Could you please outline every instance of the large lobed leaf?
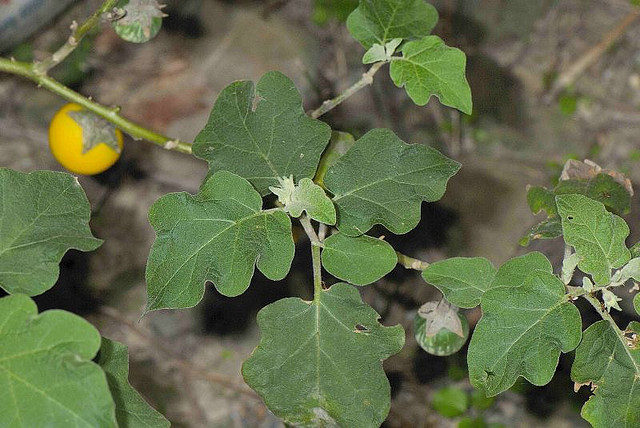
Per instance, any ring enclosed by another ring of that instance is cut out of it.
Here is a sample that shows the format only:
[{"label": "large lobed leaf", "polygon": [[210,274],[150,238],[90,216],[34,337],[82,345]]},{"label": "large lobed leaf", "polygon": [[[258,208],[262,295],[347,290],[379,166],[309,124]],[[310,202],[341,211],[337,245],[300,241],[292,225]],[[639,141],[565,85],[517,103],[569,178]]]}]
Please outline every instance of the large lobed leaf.
[{"label": "large lobed leaf", "polygon": [[630,259],[631,255],[625,244],[625,240],[629,233],[629,229],[625,221],[616,215],[608,212],[603,204],[585,196],[577,194],[557,195],[556,200],[559,215],[561,219],[564,239],[567,244],[573,246],[581,259],[577,266],[584,272],[591,274],[596,284],[601,285],[609,284],[611,278],[611,269],[621,267]]},{"label": "large lobed leaf", "polygon": [[488,396],[493,396],[511,387],[520,375],[535,385],[544,385],[551,380],[558,362],[560,352],[569,352],[578,345],[581,335],[581,320],[579,311],[566,297],[564,285],[552,272],[551,263],[540,253],[531,253],[511,260],[498,270],[492,286],[482,297],[481,304],[483,315],[474,332],[469,347],[468,356],[469,374],[471,382],[474,386],[485,391]]},{"label": "large lobed leaf", "polygon": [[120,428],[155,428],[170,427],[170,422],[148,404],[129,383],[128,379],[129,369],[129,359],[127,347],[120,343],[103,337],[98,359],[98,363],[106,374],[108,384],[115,403],[116,419]]},{"label": "large lobed leaf", "polygon": [[61,310],[50,310],[38,315],[35,303],[28,296],[17,294],[0,299],[0,422],[2,426],[33,428],[49,426],[72,427],[116,427],[115,408],[104,373],[100,367],[91,361],[98,351],[101,340],[98,331],[90,324],[76,315]]},{"label": "large lobed leaf", "polygon": [[463,308],[473,308],[479,304],[482,296],[491,286],[497,271],[489,260],[480,257],[472,258],[456,257],[432,263],[422,273],[423,279],[428,283],[433,285],[441,291],[449,302]]},{"label": "large lobed leaf", "polygon": [[375,224],[381,224],[394,233],[399,234],[407,233],[417,225],[420,219],[421,201],[431,202],[439,200],[444,193],[448,181],[459,169],[460,165],[432,148],[422,144],[406,144],[388,129],[373,129],[363,136],[328,170],[324,178],[324,183],[328,190],[334,194],[333,200],[337,211],[337,228],[343,233],[353,236],[364,234]]},{"label": "large lobed leaf", "polygon": [[[625,339],[621,338],[607,321],[598,321],[584,331],[582,341],[576,350],[575,358],[571,372],[571,378],[578,384],[592,384],[595,388],[594,393],[582,408],[582,416],[596,428],[606,428],[610,427],[631,428],[637,427],[640,421],[640,351],[636,342],[635,347],[630,347]],[[640,322],[631,322],[627,329],[632,334],[640,335]]]},{"label": "large lobed leaf", "polygon": [[181,308],[194,306],[203,298],[205,280],[211,281],[222,295],[237,296],[248,288],[255,266],[271,280],[280,280],[288,273],[294,252],[294,247],[289,216],[279,210],[262,211],[262,199],[247,180],[229,172],[221,171],[210,176],[203,184],[199,193],[194,196],[184,192],[165,195],[151,207],[149,217],[157,235],[149,256],[146,273],[148,292],[148,310],[167,308]]},{"label": "large lobed leaf", "polygon": [[73,249],[90,252],[100,246],[102,241],[93,237],[88,224],[90,219],[90,205],[76,178],[66,173],[47,171],[38,171],[30,173],[23,173],[0,167],[0,287],[9,293],[23,293],[31,296],[40,294],[51,288],[58,278],[60,261],[66,251]]},{"label": "large lobed leaf", "polygon": [[272,412],[291,425],[312,427],[323,426],[364,427],[380,426],[390,409],[390,387],[382,368],[382,360],[400,351],[404,343],[404,332],[401,326],[385,327],[379,323],[379,315],[370,307],[362,302],[357,290],[344,282],[322,291],[314,302],[306,302],[297,298],[282,299],[262,309],[257,316],[262,335],[261,342],[243,366],[242,372],[246,382],[258,392]]},{"label": "large lobed leaf", "polygon": [[471,90],[465,76],[466,62],[466,55],[458,49],[449,47],[437,36],[427,36],[420,40],[408,42],[401,47],[403,57],[393,57],[390,68],[390,74],[393,81],[398,87],[404,86],[410,98],[418,105],[426,105],[432,95],[436,95],[442,104],[456,108],[466,114],[472,114],[472,105]]},{"label": "large lobed leaf", "polygon": [[313,178],[323,151],[328,144],[331,133],[329,126],[318,120],[308,117],[303,110],[301,96],[290,79],[280,72],[269,72],[262,77],[256,86],[250,81],[235,82],[223,89],[215,103],[206,126],[195,139],[193,147],[194,155],[209,162],[210,174],[222,170],[232,172],[248,180],[263,196],[269,193],[269,186],[278,186],[278,178],[293,176],[296,183],[303,178]]},{"label": "large lobed leaf", "polygon": [[359,6],[349,16],[347,20],[347,27],[352,36],[357,40],[367,49],[371,48],[373,44],[385,45],[388,41],[398,38],[408,40],[414,39],[429,35],[437,22],[438,16],[436,9],[424,0],[361,0]]}]

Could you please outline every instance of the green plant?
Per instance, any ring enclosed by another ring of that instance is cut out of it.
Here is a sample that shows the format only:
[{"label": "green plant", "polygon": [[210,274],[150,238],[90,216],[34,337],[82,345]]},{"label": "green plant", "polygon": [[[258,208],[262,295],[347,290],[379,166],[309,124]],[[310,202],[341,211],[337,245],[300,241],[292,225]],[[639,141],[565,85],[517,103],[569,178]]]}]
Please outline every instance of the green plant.
[{"label": "green plant", "polygon": [[[471,339],[469,362],[471,382],[491,396],[505,390],[521,375],[536,385],[549,382],[560,354],[578,347],[574,369],[576,382],[599,385],[582,414],[596,426],[632,426],[638,419],[636,383],[639,378],[636,322],[624,332],[618,330],[607,309],[617,304],[611,289],[640,274],[623,241],[629,229],[579,185],[572,192],[542,191],[531,203],[550,213],[548,221],[577,252],[568,252],[561,282],[542,253],[533,253],[509,261],[497,270],[485,259],[453,259],[430,264],[396,252],[383,238],[365,235],[377,224],[396,234],[406,234],[419,223],[421,203],[437,201],[461,165],[426,145],[405,143],[389,129],[373,129],[356,141],[317,119],[372,82],[374,75],[388,63],[391,78],[417,105],[425,105],[434,94],[443,104],[471,114],[471,94],[465,76],[465,55],[431,34],[438,18],[435,9],[423,0],[362,0],[346,21],[349,32],[367,49],[362,62],[372,65],[359,81],[306,116],[293,81],[279,72],[266,73],[257,84],[247,81],[234,82],[220,93],[206,125],[192,144],[162,136],[120,116],[118,107],[105,107],[59,84],[46,73],[67,57],[104,14],[114,22],[117,33],[140,43],[156,34],[162,14],[156,1],[131,0],[122,2],[107,0],[85,24],[74,27],[69,41],[47,59],[32,64],[0,58],[0,71],[21,75],[100,116],[136,139],[144,139],[170,150],[189,153],[208,162],[210,172],[197,194],[175,193],[163,196],[152,206],[148,217],[157,235],[145,269],[148,292],[147,310],[193,307],[201,301],[208,280],[225,296],[237,296],[249,288],[255,268],[274,281],[286,277],[294,255],[292,220],[299,222],[310,242],[313,267],[313,299],[286,298],[264,307],[257,316],[262,340],[242,369],[244,378],[277,416],[293,426],[377,426],[383,422],[390,408],[390,387],[382,369],[382,360],[400,351],[405,340],[402,326],[381,326],[378,313],[362,301],[356,286],[368,285],[390,272],[396,264],[422,271],[424,279],[444,292],[447,317],[425,317],[425,334],[438,334],[443,328],[467,334],[453,304],[466,309],[481,304],[484,314]],[[89,252],[101,244],[88,229],[90,207],[77,181],[68,174],[44,171],[27,174],[0,168],[0,286],[11,295],[0,300],[0,391],[10,391],[10,398],[0,401],[0,414],[13,426],[69,425],[86,426],[167,426],[169,422],[144,403],[127,383],[127,358],[124,346],[104,339],[84,320],[63,311],[47,311],[39,315],[30,297],[42,293],[54,285],[61,257],[70,247]],[[605,320],[587,329],[581,342],[580,314],[571,301],[579,296],[588,300]],[[583,287],[567,286],[576,265],[595,279]],[[322,268],[343,282],[325,287]],[[277,195],[276,204],[265,207],[264,196]]]}]

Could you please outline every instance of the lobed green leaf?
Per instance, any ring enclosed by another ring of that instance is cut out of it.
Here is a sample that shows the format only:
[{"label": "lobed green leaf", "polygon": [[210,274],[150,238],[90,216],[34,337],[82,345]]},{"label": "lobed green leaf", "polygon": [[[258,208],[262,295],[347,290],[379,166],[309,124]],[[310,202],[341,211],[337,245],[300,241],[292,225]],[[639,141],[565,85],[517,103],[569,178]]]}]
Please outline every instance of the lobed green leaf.
[{"label": "lobed green leaf", "polygon": [[364,235],[357,237],[351,237],[338,232],[324,240],[324,247],[322,251],[322,263],[325,269],[335,277],[355,285],[366,285],[374,282],[391,272],[397,263],[397,257],[395,251],[390,244],[383,240]]},{"label": "lobed green leaf", "polygon": [[[584,405],[581,414],[595,428],[605,428],[609,427],[632,428],[637,427],[640,420],[640,349],[628,345],[624,339],[605,321],[598,321],[584,331],[582,341],[576,350],[575,358],[571,371],[571,379],[578,384],[592,384],[595,388],[594,393]],[[632,321],[626,329],[631,333],[640,334],[640,323]]]},{"label": "lobed green leaf", "polygon": [[376,43],[383,46],[392,39],[398,38],[408,40],[415,39],[429,35],[437,22],[438,16],[436,9],[424,0],[360,0],[359,6],[347,18],[347,27],[352,36],[357,40],[367,49],[371,48]]},{"label": "lobed green leaf", "polygon": [[379,323],[379,315],[361,300],[357,289],[345,283],[339,283],[322,292],[312,303],[296,298],[286,298],[269,305],[258,312],[258,323],[262,335],[260,343],[242,367],[244,379],[263,399],[270,410],[288,424],[305,427],[330,426],[359,427],[379,426],[385,419],[390,407],[390,387],[382,368],[382,360],[400,351],[404,343],[404,332],[401,326],[385,327]]},{"label": "lobed green leaf", "polygon": [[441,291],[449,302],[463,308],[472,308],[478,305],[483,294],[490,288],[497,271],[493,266],[489,260],[480,257],[472,258],[467,258],[457,257],[435,262],[428,266],[422,273],[423,279],[428,283],[433,285]]},{"label": "lobed green leaf", "polygon": [[70,174],[50,171],[38,171],[30,173],[24,173],[0,167],[0,287],[11,294],[22,293],[32,296],[40,294],[51,288],[57,280],[59,273],[59,263],[65,253],[70,249],[85,251],[92,251],[101,245],[102,241],[93,237],[89,226],[90,214],[90,206],[85,194],[75,177]]},{"label": "lobed green leaf", "polygon": [[97,362],[102,368],[106,374],[107,380],[115,405],[115,413],[119,428],[153,428],[170,427],[170,422],[162,415],[148,404],[128,382],[129,368],[129,359],[127,347],[121,343],[103,337]]},{"label": "lobed green leaf", "polygon": [[222,295],[237,296],[248,288],[255,266],[271,280],[281,280],[288,273],[294,252],[290,218],[280,210],[263,211],[261,198],[248,181],[230,172],[222,171],[211,175],[203,184],[199,193],[194,196],[184,192],[165,195],[151,207],[149,218],[157,236],[150,253],[146,273],[148,292],[148,310],[191,307],[195,305],[202,299],[205,281],[211,281]]},{"label": "lobed green leaf", "polygon": [[490,289],[483,295],[481,304],[483,315],[474,332],[469,347],[468,356],[469,374],[471,382],[475,387],[481,389],[489,396],[493,396],[511,387],[520,375],[538,387],[547,383],[551,380],[557,366],[560,352],[569,352],[577,346],[581,336],[581,320],[579,310],[566,298],[564,285],[553,273],[549,262],[541,253],[531,253],[508,261],[499,270]]},{"label": "lobed green leaf", "polygon": [[437,36],[428,36],[420,40],[408,42],[401,47],[403,57],[393,57],[390,68],[390,75],[396,86],[405,88],[410,98],[418,105],[422,106],[427,104],[432,95],[436,95],[442,104],[455,108],[469,115],[472,113],[472,104],[471,91],[465,76],[466,60],[465,54],[458,49],[449,47]]},{"label": "lobed green leaf", "polygon": [[460,169],[460,164],[446,157],[433,148],[419,144],[406,144],[388,129],[375,129],[362,136],[327,172],[324,179],[325,187],[334,194],[333,200],[337,211],[337,227],[341,232],[351,236],[363,235],[375,224],[381,224],[394,233],[399,234],[407,233],[417,225],[420,219],[420,206],[422,201],[431,202],[436,201],[443,196],[448,180]]},{"label": "lobed green leaf", "polygon": [[611,269],[622,267],[630,258],[630,253],[625,244],[625,240],[629,233],[629,229],[625,221],[616,215],[608,212],[603,204],[585,196],[577,194],[557,195],[556,201],[562,224],[564,239],[567,244],[573,246],[581,259],[578,265],[579,269],[586,273],[591,274],[596,284],[601,285],[608,284],[611,279]]},{"label": "lobed green leaf", "polygon": [[116,427],[115,407],[104,373],[100,367],[91,361],[98,351],[101,339],[97,330],[85,320],[71,313],[59,310],[49,310],[38,315],[35,303],[25,295],[17,294],[0,299],[0,421],[3,426],[31,428],[48,426],[81,427]]},{"label": "lobed green leaf", "polygon": [[293,176],[296,183],[303,178],[314,178],[320,157],[328,143],[331,133],[329,126],[318,120],[308,117],[303,110],[301,96],[290,79],[280,72],[269,72],[262,77],[256,86],[250,81],[235,82],[223,89],[215,103],[205,127],[194,140],[193,151],[195,156],[205,160],[209,163],[210,174],[223,170],[232,172],[248,180],[263,196],[269,193],[269,186],[278,186],[278,178]]}]

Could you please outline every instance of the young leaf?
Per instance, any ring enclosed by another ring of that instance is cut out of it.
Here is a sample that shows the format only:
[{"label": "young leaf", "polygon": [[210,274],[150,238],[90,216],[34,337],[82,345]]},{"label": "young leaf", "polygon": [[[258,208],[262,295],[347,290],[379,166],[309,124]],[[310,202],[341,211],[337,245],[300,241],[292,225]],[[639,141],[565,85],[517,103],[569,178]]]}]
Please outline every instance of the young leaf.
[{"label": "young leaf", "polygon": [[256,86],[250,81],[241,81],[230,84],[220,94],[212,110],[207,124],[194,141],[193,150],[194,155],[209,162],[210,174],[220,170],[230,171],[248,180],[263,196],[269,193],[269,186],[278,186],[278,178],[293,176],[296,182],[306,177],[313,178],[321,155],[328,143],[331,133],[329,126],[318,120],[308,117],[303,110],[301,96],[290,79],[279,72],[269,72],[262,77]]},{"label": "young leaf", "polygon": [[194,196],[184,192],[166,195],[155,202],[150,211],[149,219],[158,236],[150,252],[146,273],[148,292],[147,310],[193,307],[203,298],[205,280],[211,281],[222,295],[237,296],[248,288],[255,266],[271,280],[280,280],[288,273],[294,252],[290,219],[284,212],[276,210],[261,211],[262,201],[260,196],[246,180],[230,172],[222,171],[211,175],[203,184],[199,193]]},{"label": "young leaf", "polygon": [[129,359],[127,347],[120,343],[103,337],[98,359],[98,363],[106,374],[107,380],[115,405],[116,418],[120,428],[143,428],[170,427],[170,422],[149,405],[129,383],[128,379],[129,369]]},{"label": "young leaf", "polygon": [[381,224],[394,233],[399,234],[407,233],[417,225],[420,219],[420,206],[422,201],[431,202],[436,201],[443,196],[448,180],[461,168],[458,163],[446,157],[433,148],[419,144],[406,144],[388,129],[373,129],[363,136],[328,171],[324,179],[325,185],[334,195],[333,199],[338,215],[337,226],[340,231],[351,236],[361,235],[367,231],[375,224]]},{"label": "young leaf", "polygon": [[99,366],[91,361],[100,347],[100,336],[97,330],[85,320],[71,313],[59,310],[46,311],[38,315],[35,303],[28,296],[17,294],[0,299],[0,418],[4,426],[27,428],[44,426],[85,427],[116,427],[115,406],[108,387],[105,375]]},{"label": "young leaf", "polygon": [[[581,416],[596,428],[618,427],[623,428],[632,428],[637,427],[640,420],[640,349],[631,347],[626,342],[607,321],[598,321],[584,331],[582,341],[576,350],[575,358],[571,371],[571,379],[579,385],[591,383],[595,388],[594,393],[582,408]],[[626,330],[640,335],[640,323],[631,322]]]},{"label": "young leaf", "polygon": [[577,346],[580,340],[581,326],[580,314],[576,307],[567,300],[564,284],[553,274],[550,263],[538,252],[511,261],[503,266],[496,275],[492,288],[483,295],[481,304],[483,315],[473,334],[468,351],[469,378],[474,386],[485,391],[488,396],[494,396],[512,386],[518,377],[522,376],[535,385],[544,385],[551,380],[558,362],[560,352],[569,352]]},{"label": "young leaf", "polygon": [[448,301],[462,308],[472,308],[478,305],[482,296],[490,287],[496,273],[496,270],[491,263],[487,259],[478,257],[474,258],[468,258],[456,257],[433,263],[426,268],[422,273],[423,279],[428,283],[433,285],[440,290]]},{"label": "young leaf", "polygon": [[38,171],[27,174],[0,167],[0,287],[9,293],[23,293],[31,296],[40,294],[51,288],[57,280],[59,272],[59,263],[65,253],[71,248],[83,251],[92,251],[101,245],[102,241],[93,237],[88,224],[90,219],[90,205],[76,178],[68,174],[50,171]]},{"label": "young leaf", "polygon": [[609,283],[611,276],[611,269],[620,267],[630,260],[630,253],[625,244],[625,240],[629,233],[629,228],[623,219],[607,211],[603,204],[580,194],[558,195],[556,199],[559,214],[561,218],[564,238],[566,243],[573,246],[582,260],[578,265],[581,271],[592,275],[595,283],[600,286]]},{"label": "young leaf", "polygon": [[620,271],[619,278],[617,278],[619,283],[624,283],[630,279],[634,279],[636,281],[640,281],[640,257],[633,257]]},{"label": "young leaf", "polygon": [[385,61],[389,60],[384,46],[376,43],[364,54],[362,60],[363,64],[369,64],[381,61]]},{"label": "young leaf", "polygon": [[340,279],[356,285],[366,285],[374,282],[381,278],[391,271],[397,265],[397,256],[390,244],[383,240],[364,235],[357,237],[351,237],[338,232],[325,239],[322,254],[322,264],[329,273]]},{"label": "young leaf", "polygon": [[401,326],[385,327],[379,323],[379,315],[362,301],[356,288],[344,283],[339,283],[322,292],[312,303],[296,298],[285,298],[265,307],[258,314],[258,323],[262,335],[260,343],[242,367],[244,379],[263,399],[270,410],[289,424],[297,426],[329,426],[362,427],[379,426],[384,420],[390,408],[390,387],[382,369],[382,360],[400,351],[404,343],[404,332]]},{"label": "young leaf", "polygon": [[336,221],[336,212],[333,203],[322,188],[316,184],[309,178],[303,178],[296,186],[292,177],[280,179],[280,187],[270,187],[271,192],[277,195],[279,200],[284,206],[284,211],[297,218],[301,216],[304,210],[308,216],[316,221],[330,225],[334,225]]},{"label": "young leaf", "polygon": [[408,95],[416,104],[421,106],[426,105],[432,95],[437,96],[441,103],[459,110],[470,115],[472,111],[471,91],[465,76],[466,60],[465,54],[458,49],[449,47],[437,36],[428,36],[420,40],[408,42],[402,46],[403,57],[394,57],[390,67],[390,74],[393,81],[398,87],[405,86]]},{"label": "young leaf", "polygon": [[391,40],[397,38],[409,40],[429,35],[437,22],[438,16],[436,9],[424,0],[360,0],[359,6],[349,16],[347,20],[347,27],[352,36],[357,40],[368,50],[375,44],[384,45]]},{"label": "young leaf", "polygon": [[635,310],[638,315],[640,315],[640,293],[638,293],[634,296],[633,301],[633,305]]}]

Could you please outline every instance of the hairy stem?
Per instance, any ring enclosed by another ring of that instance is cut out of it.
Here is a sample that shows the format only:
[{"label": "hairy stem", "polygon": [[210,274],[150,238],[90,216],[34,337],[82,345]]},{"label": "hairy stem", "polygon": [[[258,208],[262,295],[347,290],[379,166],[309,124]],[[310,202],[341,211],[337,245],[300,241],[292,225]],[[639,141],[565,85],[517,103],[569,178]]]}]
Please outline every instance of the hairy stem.
[{"label": "hairy stem", "polygon": [[143,139],[167,149],[189,154],[191,153],[191,145],[176,139],[172,139],[148,129],[125,118],[119,114],[119,107],[108,107],[98,103],[76,92],[50,77],[35,70],[36,64],[16,61],[0,57],[0,71],[22,76],[33,81],[42,87],[54,93],[71,102],[75,102],[90,111],[110,122],[132,137],[136,140]]},{"label": "hairy stem", "polygon": [[342,93],[334,98],[324,101],[321,106],[310,113],[311,118],[318,118],[336,107],[361,89],[373,83],[373,77],[386,61],[382,61],[373,64],[367,72],[363,74],[361,79],[348,88]]},{"label": "hairy stem", "polygon": [[427,262],[417,259],[411,257],[396,251],[396,253],[398,260],[398,264],[399,264],[407,269],[410,269],[422,271],[426,269],[430,264]]},{"label": "hairy stem", "polygon": [[44,60],[34,63],[33,70],[40,74],[46,74],[48,70],[54,67],[64,60],[66,57],[74,51],[86,34],[88,34],[92,29],[98,25],[103,14],[108,12],[114,8],[119,0],[107,0],[80,26],[74,21],[71,26],[72,33],[64,44],[56,51]]},{"label": "hairy stem", "polygon": [[313,269],[314,296],[314,300],[318,300],[323,289],[322,284],[321,252],[322,243],[318,237],[314,228],[313,227],[309,218],[305,213],[299,219],[299,220],[311,242],[312,263]]}]

